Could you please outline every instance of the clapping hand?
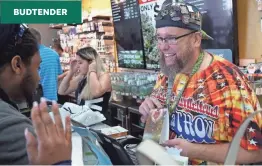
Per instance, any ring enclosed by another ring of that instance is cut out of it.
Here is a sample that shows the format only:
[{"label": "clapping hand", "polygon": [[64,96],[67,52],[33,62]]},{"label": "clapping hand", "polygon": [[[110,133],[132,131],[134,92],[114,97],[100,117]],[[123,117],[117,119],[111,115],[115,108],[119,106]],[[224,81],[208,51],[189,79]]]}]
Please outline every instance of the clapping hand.
[{"label": "clapping hand", "polygon": [[54,119],[55,123],[54,123],[49,114],[47,110],[47,105],[45,101],[41,101],[40,106],[35,102],[32,110],[31,115],[32,120],[35,131],[36,137],[30,132],[26,128],[25,134],[27,145],[26,144],[29,164],[36,165],[50,165],[55,164],[59,162],[66,161],[70,161],[71,159],[72,146],[71,137],[71,126],[70,117],[66,117],[65,129],[63,126],[57,103],[53,103],[52,107],[52,111],[54,115]]}]

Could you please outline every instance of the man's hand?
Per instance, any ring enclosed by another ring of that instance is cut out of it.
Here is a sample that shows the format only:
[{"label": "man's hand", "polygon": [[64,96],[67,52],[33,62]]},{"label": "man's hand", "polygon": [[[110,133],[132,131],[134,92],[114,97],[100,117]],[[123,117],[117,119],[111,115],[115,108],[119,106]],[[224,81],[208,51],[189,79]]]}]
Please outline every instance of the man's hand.
[{"label": "man's hand", "polygon": [[[186,140],[178,138],[174,138],[176,139],[169,140],[162,145],[164,146],[175,147],[179,149],[182,149],[181,155],[187,157],[191,159],[197,159],[205,161],[207,161],[215,163],[224,163],[228,150],[230,146],[230,143],[214,144],[205,144],[191,143]],[[257,163],[261,162],[262,149],[258,150],[253,150],[249,151],[244,149],[241,146],[238,152],[238,156],[237,159],[236,164],[244,164]]]},{"label": "man's hand", "polygon": [[183,156],[191,158],[196,155],[194,154],[197,153],[195,146],[195,144],[191,143],[186,140],[178,138],[174,138],[176,139],[169,140],[164,143],[163,146],[174,147],[178,149],[182,149],[181,156]]},{"label": "man's hand", "polygon": [[30,133],[27,128],[25,131],[25,135],[27,144],[27,152],[30,165],[50,165],[55,164],[62,161],[71,160],[72,145],[71,138],[71,124],[69,116],[66,118],[65,129],[64,129],[58,107],[57,103],[53,103],[52,107],[52,111],[54,115],[55,124],[48,113],[47,108],[46,102],[42,101],[39,107],[36,102],[32,110],[31,116],[33,124],[37,138]]},{"label": "man's hand", "polygon": [[156,99],[152,97],[147,97],[149,98],[146,98],[144,102],[140,105],[139,110],[139,111],[142,115],[141,120],[144,124],[145,123],[147,119],[150,114],[150,111],[153,109],[157,109],[155,108],[159,109],[163,108],[163,107],[160,102]]}]

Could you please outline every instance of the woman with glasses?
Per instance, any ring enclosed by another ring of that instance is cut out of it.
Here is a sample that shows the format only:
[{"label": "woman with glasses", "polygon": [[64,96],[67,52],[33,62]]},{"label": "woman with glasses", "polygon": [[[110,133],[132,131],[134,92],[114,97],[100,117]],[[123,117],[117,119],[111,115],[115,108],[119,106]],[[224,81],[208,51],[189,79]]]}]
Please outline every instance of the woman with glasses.
[{"label": "woman with glasses", "polygon": [[[90,47],[86,47],[78,50],[76,54],[76,59],[72,61],[70,65],[70,69],[67,75],[63,80],[60,85],[58,93],[61,95],[68,95],[75,91],[75,95],[77,102],[77,104],[82,105],[89,105],[92,110],[97,111],[101,111],[104,115],[106,112],[108,107],[108,103],[111,96],[111,89],[112,91],[110,75],[105,70],[101,60],[98,54],[94,48]],[[78,72],[78,75],[73,79],[71,78]]]}]

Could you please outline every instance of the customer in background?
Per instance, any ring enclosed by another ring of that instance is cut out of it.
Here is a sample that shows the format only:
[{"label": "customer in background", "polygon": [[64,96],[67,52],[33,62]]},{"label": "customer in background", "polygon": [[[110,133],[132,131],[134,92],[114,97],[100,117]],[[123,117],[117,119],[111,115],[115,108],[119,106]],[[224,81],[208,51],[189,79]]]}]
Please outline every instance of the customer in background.
[{"label": "customer in background", "polygon": [[[77,100],[77,104],[82,105],[88,104],[93,106],[90,108],[94,110],[102,111],[103,114],[106,113],[108,107],[108,103],[111,96],[111,89],[112,91],[110,75],[106,72],[104,68],[101,60],[96,50],[91,47],[86,47],[78,50],[76,54],[76,59],[71,62],[70,66],[70,70],[66,77],[65,77],[60,85],[59,90],[59,95],[67,95],[74,92]],[[74,79],[73,76],[79,71],[78,75]]]},{"label": "customer in background", "polygon": [[63,55],[64,50],[63,49],[60,43],[60,40],[56,39],[54,39],[52,47],[58,54],[61,58]]},{"label": "customer in background", "polygon": [[[58,113],[58,106],[54,102],[52,109],[53,112],[56,117],[55,119],[56,125],[52,124],[52,123],[46,109],[46,103],[43,101],[38,107],[35,103],[32,116],[34,126],[29,119],[20,113],[17,103],[27,102],[31,106],[33,102],[33,92],[35,91],[39,81],[40,80],[38,70],[41,62],[41,58],[38,51],[38,43],[34,36],[24,24],[0,24],[0,165],[26,165],[30,164],[39,165],[45,164],[49,165],[58,163],[59,164],[66,164],[70,163],[71,155],[71,139],[70,120],[67,116],[66,129],[64,133],[60,123],[61,119]],[[33,138],[36,134],[37,139]],[[55,126],[57,130],[53,130]]]},{"label": "customer in background", "polygon": [[[60,43],[60,40],[56,39],[55,39],[53,43],[53,44],[52,48],[58,53],[59,57],[63,57],[63,53],[64,51]],[[58,86],[60,84],[60,80],[61,82],[65,76],[66,76],[68,72],[63,72],[63,74],[59,75],[58,80],[59,81]]]},{"label": "customer in background", "polygon": [[[202,18],[200,11],[195,6],[185,3],[176,3],[171,0],[166,0],[163,4],[156,18],[156,38],[160,54],[161,73],[150,97],[145,100],[140,107],[139,111],[142,115],[142,121],[145,122],[152,113],[162,108],[168,108],[170,120],[170,140],[165,143],[165,146],[174,147],[178,148],[182,150],[181,155],[189,157],[189,165],[208,165],[224,163],[227,151],[233,138],[242,122],[247,118],[249,114],[260,109],[258,100],[247,79],[238,67],[224,59],[207,52],[201,48],[201,43],[202,39],[212,39],[208,35],[201,30]],[[237,159],[237,164],[247,164],[262,162],[261,136],[262,119],[261,115],[257,115],[250,124],[241,141],[240,148]]]},{"label": "customer in background", "polygon": [[39,45],[39,51],[41,59],[41,62],[39,71],[40,79],[40,83],[43,89],[43,97],[44,97],[48,100],[53,100],[57,101],[58,99],[57,93],[58,91],[58,83],[59,75],[63,74],[60,62],[59,55],[53,50],[41,44],[41,36],[40,32],[35,29],[31,28],[30,29],[30,30],[33,34],[37,40]]},{"label": "customer in background", "polygon": [[[54,39],[53,42],[52,49],[53,49],[57,52],[61,59],[62,56],[63,58],[63,53],[64,51],[60,43],[60,40],[58,39]],[[68,96],[66,95],[59,95],[58,93],[58,102],[59,104],[63,104],[68,101]],[[61,82],[68,73],[68,71],[63,71],[63,74],[59,75],[58,80],[58,87],[60,86]]]}]

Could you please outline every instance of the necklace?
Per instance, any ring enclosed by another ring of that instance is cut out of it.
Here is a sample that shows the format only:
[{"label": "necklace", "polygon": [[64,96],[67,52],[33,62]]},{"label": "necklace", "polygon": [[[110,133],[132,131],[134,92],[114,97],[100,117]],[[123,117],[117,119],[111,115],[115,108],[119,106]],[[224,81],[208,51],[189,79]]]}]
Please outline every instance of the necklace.
[{"label": "necklace", "polygon": [[187,82],[180,91],[178,95],[176,96],[172,105],[171,106],[170,100],[172,96],[172,91],[173,83],[175,82],[171,83],[169,81],[168,89],[168,93],[169,93],[167,100],[167,104],[170,115],[172,112],[176,107],[179,101],[183,94],[183,93],[189,82],[189,81],[192,77],[199,69],[203,61],[204,57],[204,52],[201,52],[194,66]]}]

